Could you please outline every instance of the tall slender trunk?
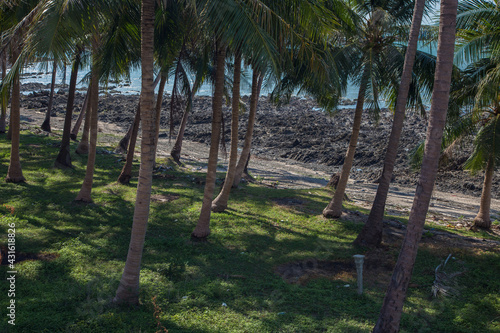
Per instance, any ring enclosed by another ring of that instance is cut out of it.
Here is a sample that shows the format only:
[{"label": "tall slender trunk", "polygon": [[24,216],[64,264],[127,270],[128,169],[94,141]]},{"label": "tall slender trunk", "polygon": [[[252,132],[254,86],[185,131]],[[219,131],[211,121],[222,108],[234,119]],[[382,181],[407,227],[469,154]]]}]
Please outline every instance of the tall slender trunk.
[{"label": "tall slender trunk", "polygon": [[342,203],[350,172],[353,162],[361,125],[365,94],[369,72],[368,67],[365,67],[362,77],[358,95],[353,124],[353,127],[349,145],[342,168],[340,178],[333,197],[331,201],[323,211],[323,216],[329,218],[337,218],[341,216],[342,212]]},{"label": "tall slender trunk", "polygon": [[425,0],[415,0],[412,22],[408,44],[396,103],[392,128],[387,147],[382,175],[380,179],[375,198],[367,221],[362,230],[354,242],[360,245],[372,247],[379,246],[382,240],[383,222],[386,201],[397,155],[397,151],[403,127],[406,106],[409,88],[412,80],[412,74],[418,43],[418,38],[420,30],[423,13],[425,6]]},{"label": "tall slender trunk", "polygon": [[491,228],[490,208],[491,202],[491,195],[492,183],[494,175],[494,161],[492,156],[488,161],[485,173],[482,192],[479,211],[477,215],[474,219],[474,226],[487,229]]},{"label": "tall slender trunk", "polygon": [[249,159],[254,127],[257,109],[258,102],[263,79],[263,77],[258,71],[254,70],[252,80],[252,91],[250,99],[250,108],[248,118],[248,122],[242,152],[239,159],[236,167],[235,174],[232,186],[236,188],[239,184],[241,180],[242,175],[248,160]]},{"label": "tall slender trunk", "polygon": [[221,131],[222,111],[222,104],[224,84],[225,60],[226,51],[224,46],[222,46],[220,42],[217,42],[216,50],[216,72],[214,92],[212,103],[213,114],[212,117],[212,126],[211,141],[204,194],[202,206],[199,219],[196,227],[192,233],[192,238],[202,239],[206,238],[210,233],[210,227],[209,229],[211,210],[212,200],[214,192],[216,176],[216,171],[218,156],[218,151]]},{"label": "tall slender trunk", "polygon": [[55,59],[53,63],[53,68],[51,82],[51,88],[50,92],[48,105],[44,121],[41,126],[41,129],[47,132],[51,132],[51,124],[50,122],[53,103],[54,92],[55,90],[55,85],[57,70],[57,62]]},{"label": "tall slender trunk", "polygon": [[436,176],[440,154],[443,130],[446,120],[453,62],[457,8],[457,0],[441,0],[441,11],[437,57],[437,62],[432,100],[423,159],[421,171],[410,216],[406,233],[382,307],[378,320],[372,332],[398,332],[404,300],[411,277],[418,249],[418,244],[421,238],[426,216],[428,209]]},{"label": "tall slender trunk", "polygon": [[[119,177],[118,182],[125,185],[129,183],[132,176],[132,172],[133,160],[135,152],[135,145],[136,147],[138,133],[141,120],[140,102],[136,109],[136,113],[133,124],[129,139],[129,145],[126,151],[127,151],[126,160]],[[158,82],[158,78],[163,77],[160,73],[157,77],[153,86],[153,90]]]},{"label": "tall slender trunk", "polygon": [[232,104],[231,135],[231,144],[228,168],[223,187],[219,195],[213,200],[211,209],[215,212],[222,212],[226,209],[232,185],[233,185],[235,175],[238,156],[238,130],[240,98],[241,60],[241,52],[237,51],[235,56],[234,65],[234,77],[233,81]]},{"label": "tall slender trunk", "polygon": [[75,59],[72,66],[68,96],[65,119],[64,124],[60,150],[55,162],[55,166],[61,168],[67,168],[72,167],[71,161],[70,146],[70,140],[71,122],[72,118],[76,86],[79,64],[80,66],[81,54],[81,50],[78,46],[75,55]]},{"label": "tall slender trunk", "polygon": [[[120,140],[118,145],[115,150],[119,152],[127,153],[127,148],[129,145],[129,141],[131,137],[135,123],[134,123],[136,118],[134,116],[134,122],[131,123],[124,137]],[[160,79],[161,75],[161,73],[159,73],[156,78],[154,82],[154,90]],[[136,111],[138,110],[139,106],[137,106]],[[141,102],[137,103],[140,104],[140,103]]]},{"label": "tall slender trunk", "polygon": [[[11,140],[12,138],[12,116],[10,116],[9,119],[9,125],[6,137],[7,140]],[[7,108],[7,101],[5,101],[5,108]],[[7,55],[5,55],[5,59],[7,59]],[[12,60],[11,63],[13,63]],[[12,109],[12,104],[11,107]]]},{"label": "tall slender trunk", "polygon": [[[10,126],[9,130],[11,131],[11,149],[10,162],[7,174],[6,181],[15,183],[24,182],[25,180],[22,171],[19,154],[20,136],[20,87],[19,74],[17,73],[14,77],[12,85],[11,107],[10,116]],[[17,45],[12,49],[12,63],[15,63],[19,55],[20,51]]]},{"label": "tall slender trunk", "polygon": [[85,117],[84,126],[82,132],[82,136],[79,143],[78,144],[75,152],[80,155],[84,155],[88,154],[89,150],[89,133],[91,117],[91,111],[92,107],[91,104],[92,98],[92,94],[91,85],[89,85],[89,88],[87,96],[89,101],[86,106],[85,110],[81,111],[85,113]]},{"label": "tall slender trunk", "polygon": [[63,68],[63,74],[61,82],[61,83],[64,87],[66,84],[66,78],[67,68],[66,63],[64,63]]},{"label": "tall slender trunk", "polygon": [[155,160],[156,158],[156,153],[158,144],[161,119],[161,107],[163,99],[164,90],[167,78],[167,76],[161,75],[160,84],[157,97],[155,112],[155,122],[156,126],[155,131]]},{"label": "tall slender trunk", "polygon": [[90,88],[91,90],[90,85],[89,86],[86,93],[82,107],[79,115],[70,134],[70,139],[76,141],[81,125],[86,113],[88,102],[89,104]]},{"label": "tall slender trunk", "polygon": [[129,183],[131,178],[133,159],[134,158],[136,142],[138,134],[141,116],[141,108],[140,103],[137,107],[135,116],[130,137],[129,144],[127,151],[126,161],[118,178],[118,182],[125,185]]},{"label": "tall slender trunk", "polygon": [[[5,133],[6,129],[6,122],[7,106],[7,102],[5,99],[5,101],[1,103],[0,108],[1,108],[0,119],[0,133]],[[6,51],[4,51],[0,56],[2,74],[1,72],[2,81],[5,78],[6,74],[7,59],[6,58]]]},{"label": "tall slender trunk", "polygon": [[189,115],[192,109],[193,102],[196,92],[198,88],[198,80],[196,79],[193,85],[191,96],[189,96],[188,102],[181,121],[176,139],[171,151],[170,154],[176,163],[180,165],[180,159],[182,147],[182,144],[187,123]]},{"label": "tall slender trunk", "polygon": [[[92,59],[91,98],[90,105],[91,103],[90,116],[90,144],[85,177],[80,191],[75,200],[75,201],[92,202],[91,194],[93,182],[94,169],[95,165],[97,143],[98,121],[98,109],[99,87],[99,81],[98,48],[98,37],[97,32],[94,32],[94,36],[92,38]],[[69,141],[69,129],[67,140]]]},{"label": "tall slender trunk", "polygon": [[155,125],[153,75],[153,49],[154,19],[154,0],[142,0],[142,7],[141,33],[142,39],[141,55],[142,63],[142,87],[140,104],[143,112],[142,125],[141,162],[137,192],[130,243],[126,263],[122,277],[114,299],[115,303],[125,303],[138,304],[139,289],[140,269],[149,213],[151,188],[152,186],[152,175],[155,152]]}]

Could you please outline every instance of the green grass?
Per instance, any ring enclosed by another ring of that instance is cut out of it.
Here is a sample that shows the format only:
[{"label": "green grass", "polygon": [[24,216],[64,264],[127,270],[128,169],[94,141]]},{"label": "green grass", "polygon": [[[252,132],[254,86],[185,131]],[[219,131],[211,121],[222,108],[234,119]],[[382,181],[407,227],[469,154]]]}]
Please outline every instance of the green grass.
[{"label": "green grass", "polygon": [[[194,179],[203,175],[174,167],[166,172],[170,177],[154,180],[152,193],[158,195],[175,195],[180,198],[169,203],[153,202],[143,256],[141,276],[141,307],[115,307],[110,302],[119,283],[128,248],[134,203],[136,179],[128,186],[115,184],[122,165],[119,155],[98,154],[93,192],[94,203],[89,205],[74,203],[85,172],[86,158],[72,154],[74,169],[62,170],[51,168],[57,152],[58,138],[37,135],[26,131],[22,134],[21,156],[26,184],[0,183],[0,223],[0,243],[6,243],[7,223],[16,222],[16,250],[27,253],[55,253],[59,256],[53,261],[24,261],[16,264],[16,327],[8,325],[4,309],[0,323],[0,332],[156,332],[158,322],[171,332],[370,332],[377,318],[385,292],[383,287],[367,284],[363,296],[357,295],[352,274],[340,279],[317,278],[304,285],[288,284],[274,272],[278,265],[308,259],[347,261],[356,253],[366,253],[366,249],[352,247],[352,242],[362,227],[359,223],[324,219],[320,214],[332,195],[327,190],[279,190],[250,185],[234,190],[227,213],[212,214],[211,235],[207,243],[191,243],[188,238],[197,221],[204,189]],[[434,279],[434,268],[449,254],[431,247],[423,247],[419,253],[411,282],[424,287],[410,288],[402,320],[402,332],[500,332],[499,253],[463,250],[453,255],[468,270],[457,279],[458,297],[430,299],[430,286]],[[9,159],[9,143],[0,136],[0,174],[6,175]],[[8,285],[4,278],[8,269],[4,265],[0,269],[0,308],[6,309]],[[292,198],[302,201],[301,205],[293,207],[274,204],[281,198]],[[397,245],[386,247],[386,252],[396,260],[398,252]],[[14,215],[10,214],[10,207],[14,207]]]}]

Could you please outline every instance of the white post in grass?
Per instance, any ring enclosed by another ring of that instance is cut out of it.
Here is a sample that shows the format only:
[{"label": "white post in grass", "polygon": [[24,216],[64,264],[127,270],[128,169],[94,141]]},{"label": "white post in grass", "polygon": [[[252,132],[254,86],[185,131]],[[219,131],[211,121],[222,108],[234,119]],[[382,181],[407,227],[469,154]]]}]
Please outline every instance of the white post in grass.
[{"label": "white post in grass", "polygon": [[361,295],[363,292],[363,264],[365,256],[363,255],[354,255],[355,262],[357,274],[357,285],[358,295]]}]

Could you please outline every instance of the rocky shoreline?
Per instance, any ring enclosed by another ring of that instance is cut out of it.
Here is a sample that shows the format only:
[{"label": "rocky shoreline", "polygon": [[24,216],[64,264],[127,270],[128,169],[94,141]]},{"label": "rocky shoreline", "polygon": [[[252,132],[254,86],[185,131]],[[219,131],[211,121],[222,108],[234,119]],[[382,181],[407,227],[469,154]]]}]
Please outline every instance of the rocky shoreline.
[{"label": "rocky shoreline", "polygon": [[[312,99],[293,97],[288,105],[274,106],[264,97],[260,97],[252,149],[252,153],[262,158],[287,161],[287,163],[306,163],[312,169],[325,172],[329,174],[339,171],[342,165],[350,137],[354,111],[353,107],[341,109],[332,115],[323,112]],[[383,109],[377,120],[366,111],[364,115],[353,167],[351,174],[351,179],[373,182],[380,176],[383,164],[386,146],[392,123],[392,114],[388,109]],[[438,190],[480,196],[483,179],[483,173],[474,176],[460,167],[471,152],[471,147],[461,147],[450,163],[440,168],[436,185]],[[394,174],[394,183],[410,187],[416,185],[418,174],[410,169],[408,163],[408,153],[425,138],[426,122],[419,114],[409,113],[406,119]],[[119,125],[125,132],[133,118],[139,95],[101,94],[99,104],[99,120]],[[211,125],[211,96],[200,96],[195,99],[185,136],[188,140],[209,144]],[[48,93],[46,85],[29,83],[22,86],[23,93],[21,106],[27,109],[45,110],[48,103]],[[67,99],[66,90],[58,89],[55,96],[52,114],[56,116],[64,116]],[[169,98],[166,94],[162,105],[161,136],[168,136],[169,120]],[[230,107],[224,107],[225,131],[225,139],[228,143],[230,136]],[[75,100],[75,119],[80,111],[85,92],[78,91]],[[240,141],[244,138],[247,120],[247,113],[243,113],[240,118]],[[500,198],[500,179],[496,175],[493,185],[492,194],[494,198]],[[249,108],[249,96],[241,98]],[[177,125],[182,115],[178,114],[173,121]]]}]

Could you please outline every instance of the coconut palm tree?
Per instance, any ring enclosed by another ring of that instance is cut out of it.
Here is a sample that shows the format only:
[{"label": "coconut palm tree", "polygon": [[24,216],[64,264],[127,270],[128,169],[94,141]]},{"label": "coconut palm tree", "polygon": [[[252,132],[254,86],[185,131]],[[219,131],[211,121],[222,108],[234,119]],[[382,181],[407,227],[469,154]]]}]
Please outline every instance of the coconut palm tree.
[{"label": "coconut palm tree", "polygon": [[453,58],[455,42],[455,25],[457,14],[457,0],[442,0],[440,12],[441,12],[437,56],[437,63],[428,128],[426,138],[425,151],[420,175],[406,233],[382,307],[378,320],[372,332],[398,332],[403,305],[407,290],[411,277],[424,224],[430,201],[437,172],[442,136],[446,120],[453,66]]},{"label": "coconut palm tree", "polygon": [[241,71],[242,57],[241,52],[237,49],[234,56],[234,67],[233,71],[234,77],[233,82],[232,97],[231,140],[231,144],[228,167],[223,187],[219,195],[213,200],[211,209],[215,212],[219,212],[224,211],[227,207],[230,191],[234,180],[238,155],[238,123],[240,108],[240,89]]},{"label": "coconut palm tree", "polygon": [[[500,11],[496,5],[489,1],[463,1],[458,5],[457,26],[458,47],[455,57],[456,62],[461,65],[468,64],[453,80],[446,130],[442,145],[443,151],[442,159],[446,161],[460,143],[469,138],[473,143],[474,151],[462,167],[474,173],[484,170],[484,179],[479,211],[474,220],[474,227],[491,228],[490,208],[491,198],[491,188],[495,170],[499,164],[499,139],[498,135],[499,97],[498,87],[500,80],[500,30],[497,24],[482,24],[487,21],[494,22],[500,20]],[[417,165],[421,162],[421,146],[413,156],[413,163]]]},{"label": "coconut palm tree", "polygon": [[[355,68],[351,75],[359,87],[352,132],[338,184],[334,196],[323,212],[324,217],[337,218],[342,214],[342,203],[349,176],[353,164],[365,101],[370,103],[369,108],[377,114],[379,110],[378,97],[381,92],[390,95],[392,90],[397,89],[394,83],[399,81],[404,58],[403,51],[398,46],[397,40],[404,31],[403,26],[407,26],[412,17],[413,7],[408,4],[397,1],[366,1],[353,8],[359,15],[360,25],[353,35],[351,31],[343,37],[346,41],[342,52],[347,52],[350,56],[349,58]],[[423,109],[422,101],[418,96],[411,100],[421,109]],[[410,76],[411,71],[407,71],[406,75]],[[408,103],[402,102],[403,107]]]},{"label": "coconut palm tree", "polygon": [[[25,41],[25,36],[29,30],[30,25],[43,11],[43,5],[28,1],[19,3],[15,2],[2,4],[2,27],[10,27],[3,49],[8,46],[11,54],[10,61],[12,65],[11,69],[2,81],[2,104],[6,104],[10,87],[12,86],[10,121],[9,132],[8,136],[11,140],[11,153],[9,166],[6,179],[7,182],[24,182],[25,180],[22,172],[19,153],[20,135],[20,91],[19,70],[23,61],[21,54]],[[4,19],[6,15],[9,19]]]},{"label": "coconut palm tree", "polygon": [[[484,24],[488,22],[498,22],[500,18],[500,10],[497,3],[483,0],[469,1],[459,3],[457,19],[457,26],[459,45],[456,57],[459,62],[473,62],[463,71],[462,79],[458,81],[454,95],[456,101],[454,108],[461,108],[462,113],[455,110],[454,114],[459,114],[464,118],[466,123],[476,124],[476,136],[474,140],[474,151],[464,166],[474,173],[484,169],[485,175],[479,211],[473,222],[476,227],[491,228],[490,208],[491,196],[491,187],[495,169],[500,165],[500,124],[499,119],[500,115],[498,86],[500,81],[500,27],[496,24]],[[463,112],[464,107],[467,112]]]},{"label": "coconut palm tree", "polygon": [[196,227],[192,233],[192,237],[196,239],[205,239],[210,233],[210,213],[211,209],[216,177],[216,172],[218,156],[218,149],[220,138],[222,122],[222,102],[224,90],[226,47],[221,41],[217,41],[216,46],[216,55],[215,64],[216,72],[212,102],[212,126],[211,141],[207,171],[206,183],[204,191],[204,195],[199,219]]},{"label": "coconut palm tree", "polygon": [[74,100],[75,96],[77,80],[78,70],[80,66],[82,49],[79,47],[77,47],[71,71],[68,98],[67,102],[65,119],[63,127],[63,134],[61,143],[60,150],[57,157],[56,156],[55,166],[61,168],[65,168],[72,167],[71,161],[70,148],[70,138],[71,122],[73,111]]},{"label": "coconut palm tree", "polygon": [[130,244],[124,271],[113,302],[134,304],[138,304],[140,268],[149,213],[153,166],[155,155],[155,119],[153,82],[154,50],[154,30],[155,0],[142,0],[141,27],[141,40],[142,86],[141,93],[142,127],[141,160],[140,170]]},{"label": "coconut palm tree", "polygon": [[[5,133],[6,127],[6,121],[7,101],[0,103],[1,112],[0,115],[0,134]],[[6,71],[7,65],[7,60],[6,53],[5,51],[0,54],[1,68],[1,76],[2,80],[5,78],[7,70]]]},{"label": "coconut palm tree", "polygon": [[379,246],[382,239],[382,233],[384,210],[390,183],[397,155],[397,149],[402,131],[409,91],[412,80],[413,67],[417,52],[418,40],[423,14],[424,16],[425,0],[416,0],[413,12],[413,16],[408,43],[407,49],[405,53],[405,57],[401,79],[398,89],[397,99],[394,111],[394,117],[390,136],[388,141],[383,170],[379,182],[376,195],[368,218],[362,230],[354,242],[366,246]]},{"label": "coconut palm tree", "polygon": [[[12,129],[11,136],[11,150],[10,161],[6,179],[7,182],[19,183],[25,181],[22,171],[21,166],[19,153],[20,135],[20,88],[19,75],[17,72],[13,78],[12,89],[10,118],[11,116],[10,127]],[[20,46],[15,45],[11,46],[12,58],[12,63],[16,62],[19,56],[20,50]],[[17,42],[15,38],[13,42]]]},{"label": "coconut palm tree", "polygon": [[259,98],[263,80],[264,76],[258,71],[254,69],[252,76],[251,94],[250,99],[250,103],[247,126],[242,151],[240,157],[236,166],[235,173],[232,185],[233,188],[237,188],[239,184],[243,175],[244,170],[247,164],[250,157],[251,144],[253,135],[253,128],[254,128]]},{"label": "coconut palm tree", "polygon": [[[451,97],[454,103],[450,103],[446,129],[442,145],[443,157],[450,156],[459,144],[469,139],[473,142],[473,152],[463,166],[474,174],[480,171],[484,171],[484,179],[479,211],[474,220],[474,226],[489,229],[491,225],[490,210],[492,182],[494,177],[494,172],[500,164],[500,94],[497,88],[499,80],[497,69],[500,63],[497,57],[493,56],[489,58],[483,58],[471,64],[461,71],[459,77],[455,79],[452,86]],[[419,157],[415,156],[414,161],[419,162]],[[463,34],[459,31],[458,37]]]},{"label": "coconut palm tree", "polygon": [[[75,200],[76,201],[80,201],[88,203],[92,202],[91,192],[92,190],[94,170],[96,156],[97,144],[98,114],[99,79],[100,75],[99,68],[100,68],[100,64],[98,60],[99,44],[100,44],[99,37],[99,33],[96,29],[93,34],[92,41],[92,55],[91,84],[90,107],[88,115],[89,117],[89,126],[90,140],[86,171],[82,186]],[[67,140],[69,141],[69,129],[68,132],[68,136]]]},{"label": "coconut palm tree", "polygon": [[[91,96],[91,89],[88,89],[87,96],[87,101],[86,108],[81,111],[85,113],[85,119],[83,128],[82,132],[82,136],[79,142],[75,151],[77,154],[84,155],[88,154],[89,148],[89,132],[90,126],[91,106],[91,102],[90,104]],[[90,84],[88,88],[91,88]]]},{"label": "coconut palm tree", "polygon": [[49,100],[45,117],[44,121],[41,126],[41,129],[47,132],[51,132],[51,127],[50,122],[53,103],[54,92],[55,90],[55,85],[57,69],[57,61],[55,60],[54,59],[53,66],[50,92],[49,96]]},{"label": "coconut palm tree", "polygon": [[89,100],[90,86],[89,86],[86,93],[83,104],[82,105],[80,113],[76,121],[70,134],[70,139],[72,140],[76,140],[79,131],[81,126],[81,124],[85,116],[86,111]]}]

